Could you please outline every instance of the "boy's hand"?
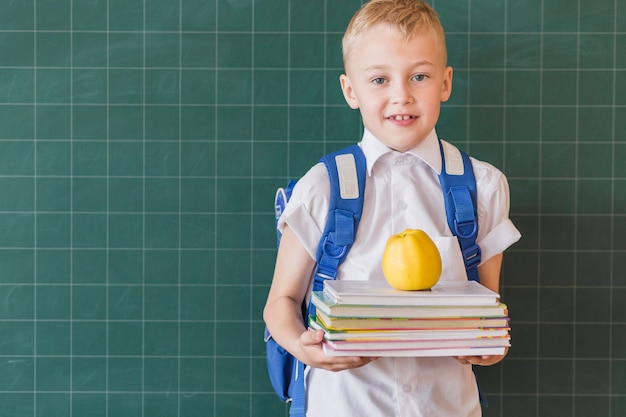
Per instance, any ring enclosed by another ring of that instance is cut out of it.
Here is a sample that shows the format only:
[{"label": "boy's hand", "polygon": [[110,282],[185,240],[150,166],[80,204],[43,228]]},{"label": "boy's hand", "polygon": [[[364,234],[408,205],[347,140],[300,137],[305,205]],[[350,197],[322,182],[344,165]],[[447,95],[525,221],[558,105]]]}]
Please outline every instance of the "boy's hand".
[{"label": "boy's hand", "polygon": [[483,366],[488,366],[493,365],[499,362],[504,359],[504,358],[508,352],[509,348],[507,347],[505,351],[504,355],[495,355],[473,356],[460,356],[454,357],[459,363],[464,364],[469,364]]},{"label": "boy's hand", "polygon": [[371,362],[378,358],[370,357],[329,357],[324,354],[321,346],[324,333],[322,330],[308,330],[302,334],[299,340],[300,348],[303,355],[303,362],[310,366],[325,369],[334,372],[349,369],[358,368]]}]

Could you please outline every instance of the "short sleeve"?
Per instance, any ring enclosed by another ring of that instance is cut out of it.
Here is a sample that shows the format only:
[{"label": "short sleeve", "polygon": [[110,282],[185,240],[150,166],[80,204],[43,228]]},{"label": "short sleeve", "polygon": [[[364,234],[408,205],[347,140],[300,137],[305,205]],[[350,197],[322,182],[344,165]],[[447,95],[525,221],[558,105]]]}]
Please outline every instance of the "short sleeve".
[{"label": "short sleeve", "polygon": [[329,209],[330,183],[325,166],[321,163],[312,167],[297,183],[286,207],[277,224],[278,230],[282,232],[285,224],[289,226],[310,255],[312,259],[316,259],[317,248],[323,231]]},{"label": "short sleeve", "polygon": [[477,183],[479,230],[477,242],[481,249],[483,262],[502,252],[520,239],[521,234],[509,218],[510,204],[510,194],[507,179],[503,173],[488,163],[472,159]]}]

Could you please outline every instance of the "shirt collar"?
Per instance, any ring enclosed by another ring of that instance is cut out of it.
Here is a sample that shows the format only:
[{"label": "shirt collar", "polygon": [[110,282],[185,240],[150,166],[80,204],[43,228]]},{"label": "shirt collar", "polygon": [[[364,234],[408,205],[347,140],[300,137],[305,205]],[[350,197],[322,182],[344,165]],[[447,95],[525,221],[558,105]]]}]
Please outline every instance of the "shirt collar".
[{"label": "shirt collar", "polygon": [[[405,152],[405,154],[410,154],[422,160],[428,165],[439,175],[441,171],[442,164],[438,138],[434,128],[422,142],[415,147]],[[378,140],[372,133],[365,129],[360,145],[366,158],[368,175],[371,175],[373,167],[380,158],[387,154],[399,154],[401,153],[388,147]]]}]

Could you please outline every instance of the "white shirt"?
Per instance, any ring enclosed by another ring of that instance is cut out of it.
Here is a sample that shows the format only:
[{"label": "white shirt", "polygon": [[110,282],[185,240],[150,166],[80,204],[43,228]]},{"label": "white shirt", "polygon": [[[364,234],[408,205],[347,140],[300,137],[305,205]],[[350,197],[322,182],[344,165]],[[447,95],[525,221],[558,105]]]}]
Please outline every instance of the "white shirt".
[{"label": "white shirt", "polygon": [[[404,153],[392,151],[366,130],[360,145],[366,157],[368,170],[362,218],[351,250],[343,264],[339,268],[337,279],[364,280],[384,280],[381,264],[387,238],[408,228],[424,230],[433,240],[441,253],[443,263],[442,280],[463,280],[467,279],[457,238],[452,235],[447,223],[442,192],[438,177],[442,164],[437,136],[435,130],[417,147]],[[334,372],[314,368],[307,371],[307,417],[363,417],[421,417],[444,416],[475,417],[481,414],[475,379],[470,365],[462,365],[452,358],[380,358],[358,369]],[[489,164],[472,158],[473,170],[476,178],[479,228],[477,242],[481,248],[483,262],[500,253],[520,238],[520,234],[509,218],[509,190],[505,176],[496,168]],[[327,217],[330,192],[328,174],[323,164],[316,164],[300,179],[279,222],[279,229],[287,223],[314,260],[318,244]]]}]

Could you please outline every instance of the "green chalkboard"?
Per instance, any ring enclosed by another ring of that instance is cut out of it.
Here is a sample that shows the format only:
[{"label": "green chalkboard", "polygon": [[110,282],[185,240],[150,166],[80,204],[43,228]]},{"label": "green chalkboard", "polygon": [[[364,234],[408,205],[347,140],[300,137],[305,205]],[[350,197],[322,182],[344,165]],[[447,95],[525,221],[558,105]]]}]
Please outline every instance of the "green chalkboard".
[{"label": "green chalkboard", "polygon": [[[16,0],[0,2],[0,298],[0,417],[86,416],[95,417],[287,416],[287,408],[274,396],[265,371],[262,311],[272,275],[275,252],[272,202],[275,188],[304,173],[322,154],[359,139],[362,130],[358,113],[346,107],[339,89],[342,32],[360,0]],[[454,78],[452,99],[443,106],[437,133],[503,170],[510,180],[512,218],[524,236],[505,256],[501,289],[512,318],[513,348],[504,363],[477,371],[490,403],[484,416],[622,416],[626,411],[626,316],[622,301],[626,295],[626,190],[626,5],[620,0],[585,2],[526,0],[432,0],[444,23]]]}]

